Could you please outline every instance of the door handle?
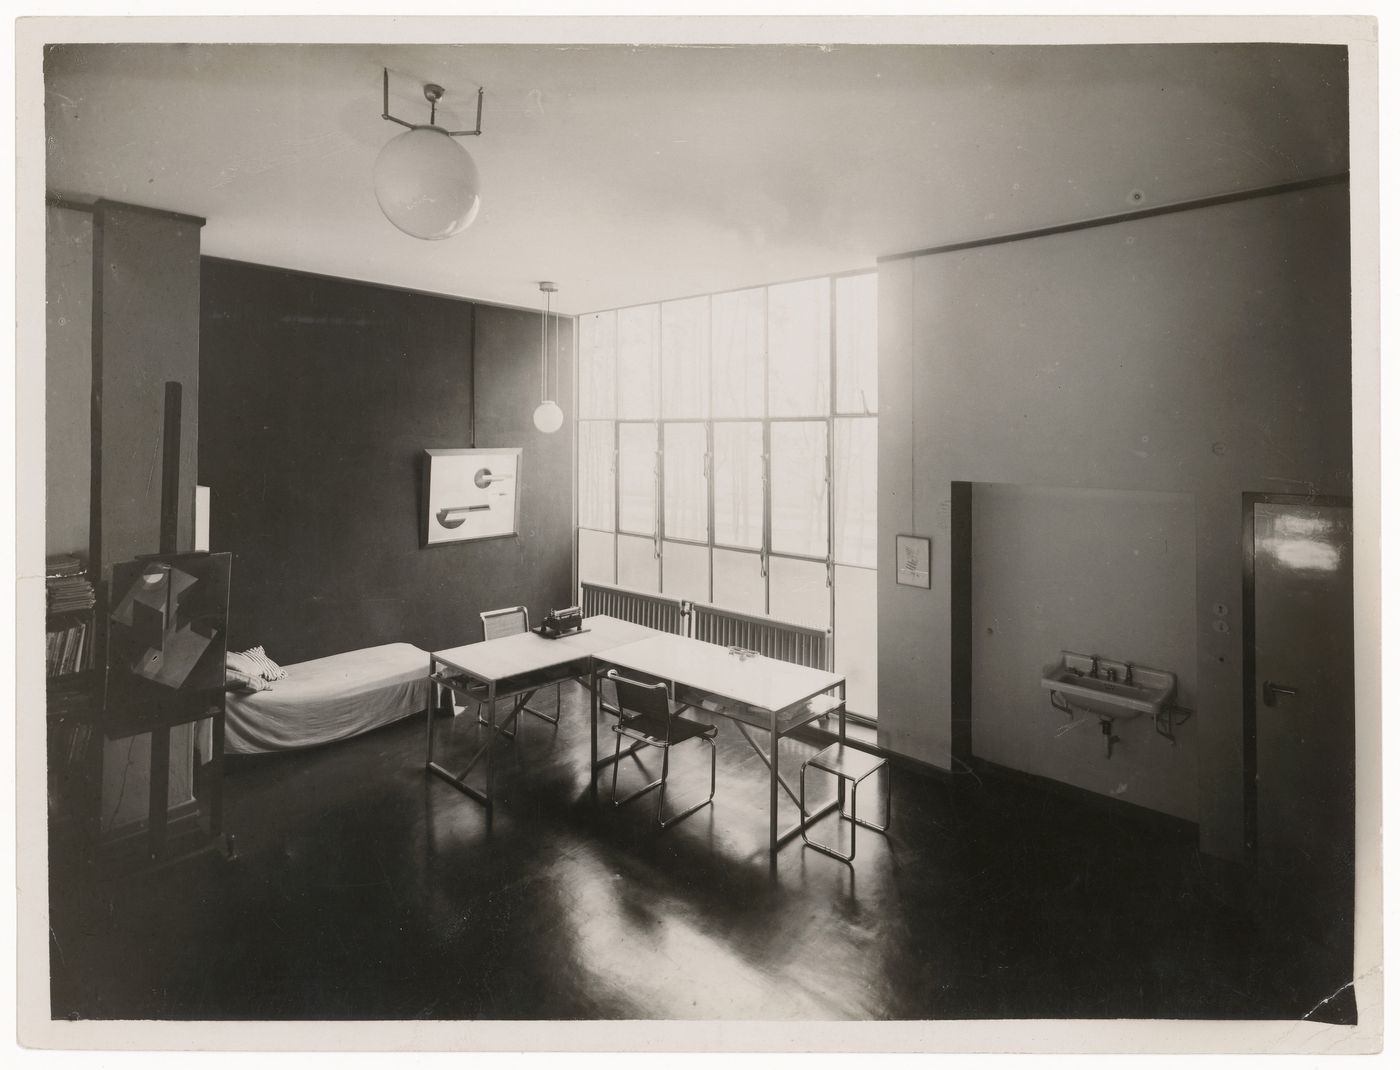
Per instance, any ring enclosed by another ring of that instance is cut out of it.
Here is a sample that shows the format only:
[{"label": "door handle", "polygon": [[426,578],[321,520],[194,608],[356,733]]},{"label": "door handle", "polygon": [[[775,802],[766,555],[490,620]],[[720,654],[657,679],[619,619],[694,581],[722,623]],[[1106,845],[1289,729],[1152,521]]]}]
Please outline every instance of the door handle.
[{"label": "door handle", "polygon": [[1266,680],[1263,685],[1263,699],[1266,707],[1275,707],[1278,695],[1292,696],[1297,696],[1297,690],[1291,687]]}]

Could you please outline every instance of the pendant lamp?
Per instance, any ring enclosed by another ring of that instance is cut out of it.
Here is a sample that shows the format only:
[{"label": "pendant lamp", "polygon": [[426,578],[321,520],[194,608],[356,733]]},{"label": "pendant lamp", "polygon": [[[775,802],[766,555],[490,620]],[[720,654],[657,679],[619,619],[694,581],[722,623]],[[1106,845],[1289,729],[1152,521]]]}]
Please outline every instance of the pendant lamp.
[{"label": "pendant lamp", "polygon": [[[555,433],[562,427],[564,415],[557,402],[549,398],[548,371],[549,335],[551,296],[558,288],[553,282],[544,281],[538,285],[545,298],[545,309],[541,324],[541,401],[532,414],[534,425],[541,433]],[[555,314],[554,321],[554,347],[556,355],[555,365],[557,374],[558,318]]]},{"label": "pendant lamp", "polygon": [[383,118],[409,128],[383,146],[374,168],[375,195],[385,216],[398,229],[415,238],[434,241],[449,238],[467,229],[480,209],[480,178],[475,162],[456,138],[480,135],[484,87],[478,90],[476,130],[452,131],[436,125],[436,105],[446,93],[442,86],[430,83],[423,86],[423,93],[430,106],[429,124],[413,124],[389,114],[388,99],[388,70],[383,70]]}]

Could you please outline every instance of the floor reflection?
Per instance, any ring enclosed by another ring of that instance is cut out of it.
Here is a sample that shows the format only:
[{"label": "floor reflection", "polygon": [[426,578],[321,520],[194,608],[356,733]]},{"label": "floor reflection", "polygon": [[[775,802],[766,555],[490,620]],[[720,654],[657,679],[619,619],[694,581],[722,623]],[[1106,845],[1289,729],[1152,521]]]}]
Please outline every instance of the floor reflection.
[{"label": "floor reflection", "polygon": [[[716,803],[663,832],[647,799],[619,808],[588,790],[588,717],[582,688],[568,688],[558,729],[527,717],[516,741],[501,744],[494,813],[425,774],[421,718],[317,751],[238,761],[229,769],[226,825],[240,841],[236,862],[204,858],[165,873],[92,888],[56,858],[52,886],[54,1012],[77,1017],[259,1019],[899,1019],[1013,1017],[1300,1017],[1322,1003],[1314,1019],[1343,1020],[1350,1014],[1348,922],[1317,932],[1300,928],[1243,875],[1199,856],[1192,836],[983,775],[935,778],[895,772],[890,834],[859,829],[854,867],[790,844],[772,861],[766,853],[768,770],[736,734],[721,732]],[[678,797],[708,788],[708,754],[677,748],[672,773]],[[804,749],[788,742],[779,756],[785,774],[794,777]],[[473,732],[460,717],[440,738]],[[817,832],[836,836],[834,815]]]}]

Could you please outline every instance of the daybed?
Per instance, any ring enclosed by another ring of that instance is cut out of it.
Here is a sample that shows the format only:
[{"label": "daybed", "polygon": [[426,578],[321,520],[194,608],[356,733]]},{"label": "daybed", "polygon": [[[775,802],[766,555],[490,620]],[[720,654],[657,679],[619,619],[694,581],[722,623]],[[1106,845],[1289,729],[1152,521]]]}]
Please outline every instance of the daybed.
[{"label": "daybed", "polygon": [[275,681],[270,689],[249,694],[228,693],[226,704],[226,754],[253,754],[307,747],[347,738],[425,710],[430,700],[428,653],[408,643],[395,643],[338,654],[285,667],[287,678]]}]

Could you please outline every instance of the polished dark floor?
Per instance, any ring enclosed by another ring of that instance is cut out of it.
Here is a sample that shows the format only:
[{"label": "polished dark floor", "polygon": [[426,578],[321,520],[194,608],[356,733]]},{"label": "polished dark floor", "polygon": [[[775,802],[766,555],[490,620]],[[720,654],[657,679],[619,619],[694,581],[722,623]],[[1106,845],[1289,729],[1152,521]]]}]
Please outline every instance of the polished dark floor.
[{"label": "polished dark floor", "polygon": [[[53,874],[51,968],[54,1017],[190,1019],[919,1019],[1087,1017],[1355,1020],[1348,920],[1317,926],[1285,915],[1263,882],[1197,854],[1193,829],[1143,820],[1121,806],[1062,796],[985,773],[937,777],[893,771],[894,819],[888,837],[860,830],[854,868],[791,844],[771,866],[766,851],[766,771],[729,724],[722,724],[716,803],[663,833],[653,823],[650,796],[617,810],[587,791],[587,719],[580,691],[569,686],[559,728],[529,718],[520,741],[502,749],[495,816],[424,773],[422,717],[316,751],[230,761],[226,826],[236,836],[236,859],[207,854],[158,872],[90,886],[56,861]],[[677,749],[671,777],[678,805],[707,789],[708,759],[702,744]],[[785,742],[782,765],[794,767],[812,748]],[[469,717],[437,724],[468,744]],[[628,763],[622,786],[639,784],[642,770]]]}]

